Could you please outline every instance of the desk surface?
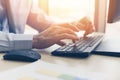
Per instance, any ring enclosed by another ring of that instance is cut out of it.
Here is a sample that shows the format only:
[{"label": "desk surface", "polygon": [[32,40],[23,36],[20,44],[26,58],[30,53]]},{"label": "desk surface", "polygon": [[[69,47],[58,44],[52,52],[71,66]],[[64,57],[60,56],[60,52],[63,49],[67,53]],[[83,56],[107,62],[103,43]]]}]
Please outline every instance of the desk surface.
[{"label": "desk surface", "polygon": [[[82,72],[80,73],[85,72],[100,72],[105,73],[110,75],[111,80],[120,80],[120,58],[115,57],[103,56],[97,55],[93,55],[86,59],[70,58],[58,57],[52,56],[50,55],[50,51],[48,50],[43,50],[41,51],[40,52],[41,56],[42,56],[41,60],[43,60],[43,61],[55,64],[56,64],[72,67],[78,69],[80,69],[78,70]],[[3,60],[2,56],[5,55],[1,53],[0,56],[0,72],[4,71],[18,67],[28,64],[30,63],[25,62],[9,61],[7,61]]]},{"label": "desk surface", "polygon": [[[52,56],[49,54],[49,50],[48,52],[46,51],[40,51],[40,52],[42,56],[41,60],[43,60],[43,61],[51,63],[56,64],[67,66],[68,66],[78,69],[82,72],[99,72],[109,74],[111,78],[111,80],[120,80],[120,58],[113,57],[103,56],[97,55],[93,55],[86,59],[82,59],[70,58],[58,57]],[[11,61],[7,61],[3,60],[2,56],[4,55],[2,54],[0,54],[0,72],[15,68],[28,64],[30,63],[23,62]]]}]

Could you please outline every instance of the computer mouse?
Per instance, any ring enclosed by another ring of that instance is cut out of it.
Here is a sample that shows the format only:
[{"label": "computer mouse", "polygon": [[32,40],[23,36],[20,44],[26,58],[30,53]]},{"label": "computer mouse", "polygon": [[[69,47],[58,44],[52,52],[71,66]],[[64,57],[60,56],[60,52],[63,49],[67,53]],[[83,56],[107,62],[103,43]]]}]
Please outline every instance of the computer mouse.
[{"label": "computer mouse", "polygon": [[3,56],[4,60],[10,60],[21,61],[32,62],[37,60],[41,58],[41,56],[38,52],[31,50],[19,50],[17,51],[10,51],[8,52]]}]

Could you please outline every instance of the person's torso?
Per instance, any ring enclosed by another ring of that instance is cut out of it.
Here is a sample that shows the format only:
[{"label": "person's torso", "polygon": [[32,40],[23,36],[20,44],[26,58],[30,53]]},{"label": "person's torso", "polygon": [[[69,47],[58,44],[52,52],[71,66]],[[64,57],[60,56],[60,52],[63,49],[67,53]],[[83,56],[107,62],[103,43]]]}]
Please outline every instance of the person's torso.
[{"label": "person's torso", "polygon": [[32,2],[32,0],[0,0],[0,30],[5,32],[18,33],[23,33],[24,31],[25,26],[27,19],[28,16],[31,8]]}]

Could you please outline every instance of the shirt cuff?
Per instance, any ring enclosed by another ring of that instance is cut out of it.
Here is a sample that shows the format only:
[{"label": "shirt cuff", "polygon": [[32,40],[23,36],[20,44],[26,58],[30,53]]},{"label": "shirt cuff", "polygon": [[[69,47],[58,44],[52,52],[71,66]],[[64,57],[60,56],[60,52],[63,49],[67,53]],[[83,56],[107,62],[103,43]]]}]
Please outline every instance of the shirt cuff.
[{"label": "shirt cuff", "polygon": [[12,50],[23,50],[32,49],[32,45],[33,35],[19,34],[15,34],[13,38],[13,44],[12,42],[13,45]]}]

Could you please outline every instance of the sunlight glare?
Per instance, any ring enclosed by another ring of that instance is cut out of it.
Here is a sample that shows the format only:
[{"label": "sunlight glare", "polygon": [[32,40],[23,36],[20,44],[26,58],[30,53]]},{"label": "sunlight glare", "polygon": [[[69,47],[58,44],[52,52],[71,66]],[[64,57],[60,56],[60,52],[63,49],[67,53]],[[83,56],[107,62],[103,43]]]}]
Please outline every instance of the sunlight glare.
[{"label": "sunlight glare", "polygon": [[84,16],[86,16],[93,17],[94,9],[94,0],[49,0],[49,14],[53,16],[57,16],[63,19],[79,19],[83,17]]}]

